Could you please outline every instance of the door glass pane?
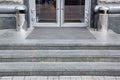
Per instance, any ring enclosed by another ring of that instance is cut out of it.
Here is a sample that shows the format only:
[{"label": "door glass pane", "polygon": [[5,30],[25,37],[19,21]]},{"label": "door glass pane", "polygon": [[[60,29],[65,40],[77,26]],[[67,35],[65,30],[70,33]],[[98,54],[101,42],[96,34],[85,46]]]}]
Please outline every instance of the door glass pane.
[{"label": "door glass pane", "polygon": [[78,23],[83,22],[84,22],[84,18],[85,10],[84,12],[85,8],[85,0],[65,0],[65,3],[64,10],[65,8],[64,13],[64,22],[80,22]]},{"label": "door glass pane", "polygon": [[36,0],[36,19],[37,17],[36,21],[39,22],[49,23],[52,22],[57,22],[56,19],[56,0]]}]

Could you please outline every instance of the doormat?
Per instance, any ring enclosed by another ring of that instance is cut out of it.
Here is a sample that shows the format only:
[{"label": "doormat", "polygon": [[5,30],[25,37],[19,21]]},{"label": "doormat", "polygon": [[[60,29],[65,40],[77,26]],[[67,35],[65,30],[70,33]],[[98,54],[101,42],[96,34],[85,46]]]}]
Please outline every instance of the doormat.
[{"label": "doormat", "polygon": [[62,28],[61,27],[59,28],[52,28],[38,27],[40,28],[36,27],[38,28],[33,29],[33,31],[28,35],[26,39],[95,39],[95,38],[87,28],[64,28],[66,27]]}]

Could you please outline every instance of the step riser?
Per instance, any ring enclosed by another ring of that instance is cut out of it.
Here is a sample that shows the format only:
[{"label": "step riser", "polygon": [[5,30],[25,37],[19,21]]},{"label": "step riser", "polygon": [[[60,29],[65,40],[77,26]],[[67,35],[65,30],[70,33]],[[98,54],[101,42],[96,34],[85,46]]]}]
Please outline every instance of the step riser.
[{"label": "step riser", "polygon": [[120,50],[0,50],[0,62],[120,62]]},{"label": "step riser", "polygon": [[89,46],[91,47],[86,46],[82,47],[83,46],[76,46],[78,47],[74,46],[76,47],[72,46],[58,46],[60,47],[56,46],[36,46],[38,47],[34,46],[25,46],[27,47],[23,46],[25,47],[19,46],[8,46],[10,47],[7,46],[5,47],[0,47],[0,50],[120,50],[120,46]]},{"label": "step riser", "polygon": [[18,75],[20,76],[24,75],[24,76],[28,75],[49,76],[63,76],[61,75],[67,76],[71,76],[71,75],[73,76],[82,75],[86,76],[84,75],[95,75],[100,76],[101,74],[101,76],[105,75],[104,76],[110,75],[114,76],[112,75],[120,76],[120,63],[118,62],[113,62],[115,63],[111,62],[68,62],[70,63],[66,62],[57,62],[59,63],[51,62],[52,63],[48,62],[41,62],[43,63],[39,62],[10,62],[12,63],[6,62],[2,62],[4,63],[0,63],[0,76],[6,75],[7,76],[15,75],[14,76]]},{"label": "step riser", "polygon": [[12,72],[8,72],[10,71],[6,72],[0,72],[0,76],[120,76],[120,71],[26,71],[28,72],[24,71],[20,71],[16,72],[18,71]]},{"label": "step riser", "polygon": [[94,58],[93,57],[89,58],[6,58],[0,59],[0,62],[120,62],[120,58],[119,57],[117,58],[113,58],[115,57],[111,58],[113,57],[109,58],[99,58],[101,57],[97,58],[98,57]]}]

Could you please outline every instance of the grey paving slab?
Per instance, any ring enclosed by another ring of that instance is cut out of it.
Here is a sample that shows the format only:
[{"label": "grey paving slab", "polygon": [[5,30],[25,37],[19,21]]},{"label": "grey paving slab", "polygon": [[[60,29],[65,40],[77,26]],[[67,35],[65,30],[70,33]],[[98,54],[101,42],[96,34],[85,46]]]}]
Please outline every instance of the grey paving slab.
[{"label": "grey paving slab", "polygon": [[116,80],[118,79],[114,76],[105,76],[105,80]]},{"label": "grey paving slab", "polygon": [[24,76],[24,79],[22,80],[45,80],[43,79],[38,79],[43,77],[42,76]]},{"label": "grey paving slab", "polygon": [[59,76],[47,76],[47,80],[59,80],[60,79]]},{"label": "grey paving slab", "polygon": [[31,76],[30,80],[37,80],[37,76]]},{"label": "grey paving slab", "polygon": [[24,80],[26,78],[23,76],[14,76],[12,80]]},{"label": "grey paving slab", "polygon": [[13,80],[13,76],[2,76],[1,78],[0,76],[0,80]]},{"label": "grey paving slab", "polygon": [[1,35],[7,32],[9,30],[4,29],[6,30],[0,30],[0,35]]},{"label": "grey paving slab", "polygon": [[25,76],[24,80],[31,80],[31,76]]},{"label": "grey paving slab", "polygon": [[37,80],[48,80],[48,76],[39,76],[38,75]]},{"label": "grey paving slab", "polygon": [[93,76],[93,80],[105,80],[104,76]]},{"label": "grey paving slab", "polygon": [[[17,78],[14,78],[14,80],[17,80],[19,79],[24,80],[34,80],[32,79],[38,80],[119,80],[119,76],[20,76],[18,77],[19,76],[14,76],[15,77]],[[10,78],[13,78],[13,76],[6,76],[2,76],[4,77],[0,77],[0,80],[13,80],[13,79]],[[25,77],[24,79],[22,78]],[[36,78],[37,78],[38,79],[36,79]]]},{"label": "grey paving slab", "polygon": [[118,79],[116,80],[120,80],[120,77],[119,76],[115,77]]},{"label": "grey paving slab", "polygon": [[82,80],[82,76],[70,76],[70,80]]},{"label": "grey paving slab", "polygon": [[82,76],[81,80],[93,80],[93,77],[91,76]]},{"label": "grey paving slab", "polygon": [[60,80],[70,80],[72,78],[69,76],[62,76],[61,75]]}]

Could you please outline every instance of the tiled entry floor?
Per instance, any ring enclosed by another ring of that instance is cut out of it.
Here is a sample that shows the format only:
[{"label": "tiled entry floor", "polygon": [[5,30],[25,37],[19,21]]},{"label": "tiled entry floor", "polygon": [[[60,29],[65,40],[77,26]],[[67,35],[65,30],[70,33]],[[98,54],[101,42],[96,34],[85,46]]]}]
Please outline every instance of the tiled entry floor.
[{"label": "tiled entry floor", "polygon": [[8,76],[10,77],[6,76],[2,76],[4,77],[0,77],[0,80],[120,80],[120,77],[116,76]]}]

